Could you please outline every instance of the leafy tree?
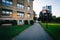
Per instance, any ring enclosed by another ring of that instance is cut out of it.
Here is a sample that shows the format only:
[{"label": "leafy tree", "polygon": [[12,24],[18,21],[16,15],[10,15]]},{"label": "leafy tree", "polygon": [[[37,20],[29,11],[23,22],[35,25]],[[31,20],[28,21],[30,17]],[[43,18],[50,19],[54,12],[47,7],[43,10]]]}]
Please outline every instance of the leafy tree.
[{"label": "leafy tree", "polygon": [[52,16],[52,22],[56,22],[56,16]]},{"label": "leafy tree", "polygon": [[46,22],[46,21],[50,22],[52,18],[52,14],[47,10],[46,9],[46,14],[45,12],[44,14],[42,10],[39,15],[39,20],[43,21],[41,22]]},{"label": "leafy tree", "polygon": [[57,17],[56,20],[57,23],[60,23],[60,17]]},{"label": "leafy tree", "polygon": [[34,20],[36,20],[37,19],[35,11],[33,11],[34,18],[33,16]]}]

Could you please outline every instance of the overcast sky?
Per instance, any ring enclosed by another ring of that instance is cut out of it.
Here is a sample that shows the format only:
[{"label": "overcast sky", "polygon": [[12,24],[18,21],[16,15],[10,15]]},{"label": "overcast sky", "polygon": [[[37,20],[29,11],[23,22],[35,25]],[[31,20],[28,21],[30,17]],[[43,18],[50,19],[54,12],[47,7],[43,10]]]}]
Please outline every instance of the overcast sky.
[{"label": "overcast sky", "polygon": [[50,5],[52,6],[52,14],[57,16],[58,18],[60,15],[60,0],[34,0],[33,3],[33,9],[36,13],[38,17],[40,11],[41,11],[43,6]]}]

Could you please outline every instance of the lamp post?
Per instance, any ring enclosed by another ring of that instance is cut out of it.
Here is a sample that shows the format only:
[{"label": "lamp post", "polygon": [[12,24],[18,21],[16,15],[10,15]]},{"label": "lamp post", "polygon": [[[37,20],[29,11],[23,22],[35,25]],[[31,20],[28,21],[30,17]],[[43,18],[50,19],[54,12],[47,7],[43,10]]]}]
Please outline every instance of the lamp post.
[{"label": "lamp post", "polygon": [[43,15],[47,18],[45,20],[46,22],[46,30],[48,27],[48,12],[49,11],[45,10],[42,12],[46,15]]},{"label": "lamp post", "polygon": [[46,12],[46,30],[48,27],[48,14]]}]

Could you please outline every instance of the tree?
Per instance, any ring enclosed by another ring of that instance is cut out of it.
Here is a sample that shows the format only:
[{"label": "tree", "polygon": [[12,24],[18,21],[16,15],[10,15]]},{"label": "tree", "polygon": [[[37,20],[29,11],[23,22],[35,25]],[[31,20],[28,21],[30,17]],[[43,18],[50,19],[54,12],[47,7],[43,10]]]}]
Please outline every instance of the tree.
[{"label": "tree", "polygon": [[56,16],[52,16],[52,22],[56,22]]},{"label": "tree", "polygon": [[37,19],[35,11],[33,11],[34,16],[33,19],[36,20]]},{"label": "tree", "polygon": [[56,20],[57,23],[60,23],[60,17],[57,17]]},{"label": "tree", "polygon": [[[52,14],[47,10],[42,10],[39,15],[39,20],[41,20],[43,22],[47,21],[50,22],[52,18]],[[46,11],[46,12],[45,13],[45,11]]]}]

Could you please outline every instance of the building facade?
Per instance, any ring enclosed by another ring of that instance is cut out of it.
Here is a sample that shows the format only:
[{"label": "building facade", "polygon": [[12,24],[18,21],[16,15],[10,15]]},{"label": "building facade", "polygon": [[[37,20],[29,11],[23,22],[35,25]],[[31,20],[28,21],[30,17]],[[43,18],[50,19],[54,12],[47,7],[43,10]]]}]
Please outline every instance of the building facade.
[{"label": "building facade", "polygon": [[48,6],[44,6],[43,9],[44,10],[48,10],[51,14],[52,12],[52,6],[50,5],[46,5]]},{"label": "building facade", "polygon": [[17,21],[17,25],[19,25],[24,24],[24,20],[28,20],[28,22],[31,20],[33,20],[33,0],[0,0],[0,20],[7,21],[5,22],[9,21],[8,22],[15,20],[13,21]]}]

